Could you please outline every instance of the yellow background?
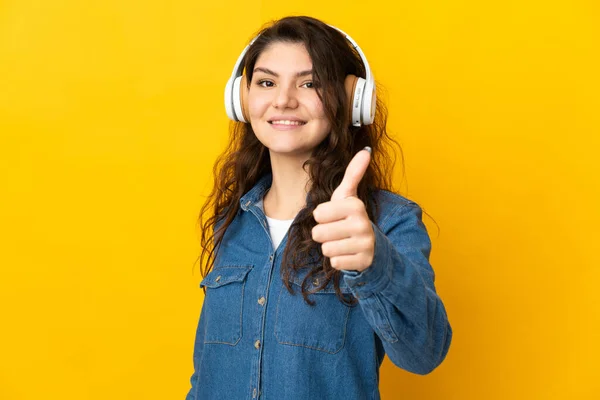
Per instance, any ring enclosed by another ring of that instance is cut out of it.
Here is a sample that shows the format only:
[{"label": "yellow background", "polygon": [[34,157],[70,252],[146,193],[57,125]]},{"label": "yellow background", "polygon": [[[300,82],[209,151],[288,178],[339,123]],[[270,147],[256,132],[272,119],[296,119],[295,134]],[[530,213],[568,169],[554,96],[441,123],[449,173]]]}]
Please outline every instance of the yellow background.
[{"label": "yellow background", "polygon": [[406,158],[406,180],[398,167],[395,176],[402,193],[418,202],[436,221],[426,218],[433,242],[432,258],[438,291],[444,301],[455,335],[446,361],[429,376],[417,376],[394,368],[387,359],[381,374],[383,399],[600,399],[600,297],[599,278],[600,205],[599,10],[596,1],[389,1],[307,1],[297,2],[263,1],[3,0],[0,7],[0,399],[182,399],[188,390],[194,333],[202,300],[199,284],[197,214],[211,184],[211,164],[226,142],[228,124],[222,100],[225,82],[241,49],[264,22],[290,14],[311,14],[348,32],[364,49],[377,80],[387,88],[391,132],[402,144]]}]

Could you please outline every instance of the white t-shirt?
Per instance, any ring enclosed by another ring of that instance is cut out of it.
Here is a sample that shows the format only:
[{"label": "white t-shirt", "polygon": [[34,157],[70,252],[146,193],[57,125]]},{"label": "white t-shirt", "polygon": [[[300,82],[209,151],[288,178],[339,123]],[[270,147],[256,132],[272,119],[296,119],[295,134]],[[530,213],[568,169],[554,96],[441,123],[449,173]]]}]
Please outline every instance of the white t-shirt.
[{"label": "white t-shirt", "polygon": [[274,249],[276,250],[281,242],[292,223],[294,219],[288,220],[280,220],[271,218],[267,216],[266,217],[269,227],[270,234],[273,242]]}]

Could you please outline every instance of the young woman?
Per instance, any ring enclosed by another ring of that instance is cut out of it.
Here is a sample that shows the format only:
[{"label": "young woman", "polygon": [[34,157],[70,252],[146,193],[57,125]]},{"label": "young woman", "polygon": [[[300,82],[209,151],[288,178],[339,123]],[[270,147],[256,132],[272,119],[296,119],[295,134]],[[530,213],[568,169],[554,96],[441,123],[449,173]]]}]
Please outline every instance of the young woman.
[{"label": "young woman", "polygon": [[452,334],[443,303],[434,290],[434,273],[428,260],[431,247],[419,205],[391,191],[391,160],[385,147],[393,140],[386,134],[386,109],[376,98],[374,84],[365,56],[353,40],[335,28],[311,17],[286,17],[263,29],[241,55],[226,89],[226,110],[233,122],[230,144],[215,165],[215,186],[201,213],[203,277],[204,298],[194,349],[194,371],[187,400],[246,399],[379,399],[379,369],[385,354],[399,367],[417,374],[428,374],[444,360],[450,345]]}]

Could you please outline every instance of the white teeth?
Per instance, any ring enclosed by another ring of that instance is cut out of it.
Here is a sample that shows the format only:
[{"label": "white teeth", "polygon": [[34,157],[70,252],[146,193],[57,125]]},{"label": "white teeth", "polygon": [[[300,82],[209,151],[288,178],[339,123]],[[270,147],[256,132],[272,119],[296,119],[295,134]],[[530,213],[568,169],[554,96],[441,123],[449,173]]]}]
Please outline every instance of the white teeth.
[{"label": "white teeth", "polygon": [[274,120],[276,121],[271,121],[272,124],[287,125],[303,125],[304,123],[300,121],[281,120]]}]

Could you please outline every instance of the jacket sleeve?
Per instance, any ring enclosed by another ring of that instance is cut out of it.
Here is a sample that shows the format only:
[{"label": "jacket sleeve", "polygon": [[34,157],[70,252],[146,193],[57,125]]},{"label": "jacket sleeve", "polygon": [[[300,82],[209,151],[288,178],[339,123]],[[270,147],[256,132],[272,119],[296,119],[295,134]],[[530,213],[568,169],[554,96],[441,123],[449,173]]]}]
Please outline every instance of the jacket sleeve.
[{"label": "jacket sleeve", "polygon": [[343,271],[344,279],[358,300],[367,320],[381,340],[387,355],[395,365],[410,372],[422,375],[432,372],[444,359],[451,343],[452,331],[442,301],[436,292],[434,284],[435,274],[429,262],[431,243],[425,226],[422,221],[422,210],[416,203],[410,202],[397,208],[381,222],[381,230],[376,224],[372,223],[375,235],[375,249],[373,262],[371,266],[359,273],[355,271]]}]

